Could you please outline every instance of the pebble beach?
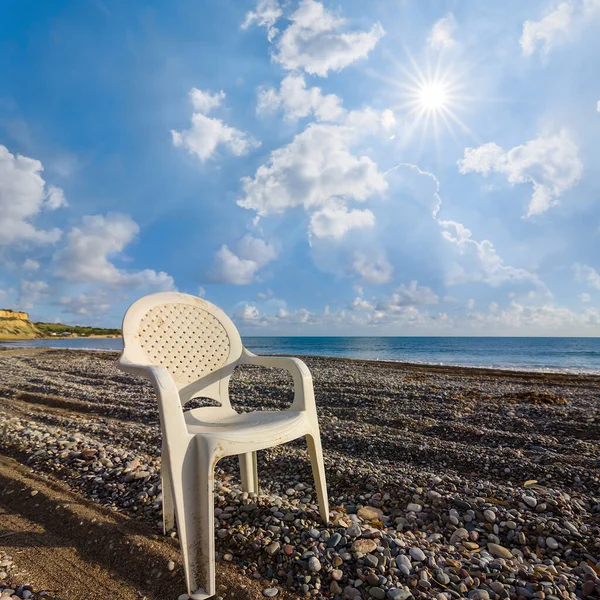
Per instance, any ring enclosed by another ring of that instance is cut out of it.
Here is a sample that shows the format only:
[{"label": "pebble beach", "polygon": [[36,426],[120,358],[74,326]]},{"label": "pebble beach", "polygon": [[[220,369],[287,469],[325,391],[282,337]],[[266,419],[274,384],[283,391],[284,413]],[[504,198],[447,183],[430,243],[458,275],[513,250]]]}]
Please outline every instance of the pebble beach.
[{"label": "pebble beach", "polygon": [[[530,373],[322,358],[305,358],[313,375],[326,465],[331,514],[328,526],[321,525],[304,440],[259,452],[260,494],[246,494],[241,491],[237,461],[230,458],[218,462],[215,495],[218,562],[238,575],[248,597],[402,600],[433,598],[437,600],[544,599],[596,598],[600,596],[600,375]],[[116,370],[117,353],[52,350],[0,350],[0,453],[101,508],[126,520],[143,523],[158,536],[161,526],[160,433],[154,392],[147,381]],[[292,398],[291,377],[280,369],[237,368],[231,384],[232,403],[239,411],[287,408]],[[3,547],[0,530],[0,598],[65,598],[23,580],[18,555]],[[176,553],[158,569],[161,578],[172,576],[172,599],[184,599],[180,559]],[[242,597],[227,579],[217,577],[219,599]],[[156,595],[150,573],[139,597],[170,599],[163,593]],[[0,480],[0,508],[4,499]]]}]

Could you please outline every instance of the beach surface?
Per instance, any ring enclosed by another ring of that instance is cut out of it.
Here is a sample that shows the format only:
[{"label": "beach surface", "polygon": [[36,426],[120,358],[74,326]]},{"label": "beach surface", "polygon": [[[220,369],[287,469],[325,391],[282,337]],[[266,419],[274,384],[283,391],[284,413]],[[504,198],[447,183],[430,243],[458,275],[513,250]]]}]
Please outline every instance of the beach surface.
[{"label": "beach surface", "polygon": [[[259,452],[260,495],[242,494],[236,459],[223,459],[217,466],[216,502],[218,566],[217,587],[220,598],[372,598],[386,600],[470,598],[476,600],[503,598],[548,599],[599,597],[600,585],[600,376],[426,366],[314,357],[305,359],[313,374],[327,471],[332,520],[327,527],[319,523],[311,473],[304,440]],[[160,439],[156,401],[149,382],[117,371],[115,353],[0,347],[0,598],[10,588],[18,598],[174,600],[185,592],[177,538],[161,536]],[[232,403],[239,411],[287,408],[292,400],[291,376],[280,370],[244,367],[235,371],[231,386]]]}]

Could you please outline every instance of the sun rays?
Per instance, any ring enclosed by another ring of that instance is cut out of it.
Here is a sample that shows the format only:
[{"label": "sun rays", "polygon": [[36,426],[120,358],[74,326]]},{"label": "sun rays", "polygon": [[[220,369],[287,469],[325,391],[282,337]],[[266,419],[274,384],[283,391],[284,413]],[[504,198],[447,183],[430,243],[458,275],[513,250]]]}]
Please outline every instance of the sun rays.
[{"label": "sun rays", "polygon": [[419,135],[422,145],[432,137],[437,148],[441,138],[444,133],[449,133],[458,144],[458,133],[464,134],[474,138],[474,134],[459,116],[468,110],[468,104],[472,99],[465,94],[464,74],[453,64],[442,65],[441,57],[435,66],[428,65],[425,69],[421,68],[409,52],[407,66],[398,65],[402,76],[392,81],[388,77],[384,78],[398,90],[398,103],[392,107],[393,111],[405,115],[407,127],[406,134],[409,139]]}]

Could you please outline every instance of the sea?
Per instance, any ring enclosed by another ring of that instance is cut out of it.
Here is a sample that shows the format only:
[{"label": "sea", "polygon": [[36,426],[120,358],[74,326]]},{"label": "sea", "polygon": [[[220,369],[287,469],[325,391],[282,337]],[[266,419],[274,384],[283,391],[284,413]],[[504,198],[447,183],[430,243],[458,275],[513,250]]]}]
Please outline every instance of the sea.
[{"label": "sea", "polygon": [[[243,343],[253,353],[269,355],[324,356],[424,364],[482,367],[529,371],[588,373],[600,374],[600,338],[532,337],[243,337]],[[70,338],[62,339],[0,342],[3,346],[20,347],[39,346],[85,350],[100,350],[121,351],[123,344],[120,338]]]}]

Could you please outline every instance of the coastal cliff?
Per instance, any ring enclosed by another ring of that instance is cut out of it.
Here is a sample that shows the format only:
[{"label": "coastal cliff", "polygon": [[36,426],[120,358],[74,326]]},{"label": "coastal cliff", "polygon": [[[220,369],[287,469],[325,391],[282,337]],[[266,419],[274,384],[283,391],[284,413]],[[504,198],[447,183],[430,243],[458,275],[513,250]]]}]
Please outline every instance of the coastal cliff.
[{"label": "coastal cliff", "polygon": [[42,332],[29,319],[28,313],[24,312],[19,312],[8,310],[0,310],[0,339],[8,340],[29,339],[33,339],[43,337]]}]

